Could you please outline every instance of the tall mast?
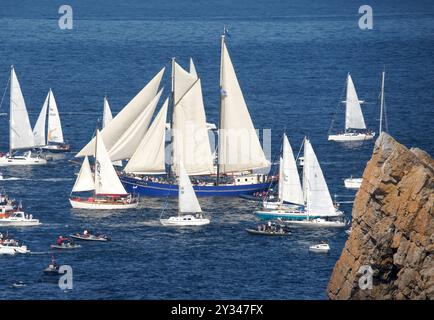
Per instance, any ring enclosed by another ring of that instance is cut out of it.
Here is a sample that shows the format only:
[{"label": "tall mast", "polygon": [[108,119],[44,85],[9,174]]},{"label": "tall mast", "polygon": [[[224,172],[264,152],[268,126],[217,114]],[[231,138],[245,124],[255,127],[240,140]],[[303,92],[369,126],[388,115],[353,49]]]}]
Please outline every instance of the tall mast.
[{"label": "tall mast", "polygon": [[12,84],[12,79],[14,67],[15,66],[11,65],[10,85],[10,108],[9,115],[10,113],[9,122],[9,156],[12,157],[12,147],[11,149],[12,143],[12,132],[11,128],[12,122],[11,115],[12,117],[12,110],[13,98],[13,94],[12,89],[13,91]]},{"label": "tall mast", "polygon": [[382,130],[383,113],[384,105],[384,88],[385,76],[385,72],[383,69],[382,76],[381,92],[380,111],[380,121],[379,130],[379,134],[381,134]]},{"label": "tall mast", "polygon": [[98,127],[98,123],[96,127],[95,142],[94,160],[94,182],[95,186],[94,193],[94,199],[96,196],[96,186],[97,168],[97,152],[98,136],[98,132],[99,128]]},{"label": "tall mast", "polygon": [[217,187],[219,185],[220,167],[219,159],[220,147],[221,132],[222,124],[222,113],[224,101],[223,96],[223,70],[224,56],[225,34],[226,28],[224,25],[223,35],[222,33],[221,40],[221,52],[220,73],[220,101],[219,120],[219,124],[217,132],[218,132],[218,149],[216,153],[217,161],[217,174],[216,183]]},{"label": "tall mast", "polygon": [[[175,105],[175,57],[172,57],[171,60],[171,102],[169,106],[170,106],[168,114],[170,126],[171,138],[171,162],[173,162],[174,156],[174,138],[173,121],[173,117]],[[173,166],[171,165],[168,171],[168,176],[171,177],[172,175],[172,170]]]}]

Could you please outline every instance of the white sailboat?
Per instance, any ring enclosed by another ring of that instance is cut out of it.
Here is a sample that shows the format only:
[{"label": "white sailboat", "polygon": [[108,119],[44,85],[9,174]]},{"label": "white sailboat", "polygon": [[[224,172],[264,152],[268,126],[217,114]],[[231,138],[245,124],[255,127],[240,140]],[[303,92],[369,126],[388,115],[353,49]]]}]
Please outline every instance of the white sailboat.
[{"label": "white sailboat", "polygon": [[279,170],[278,199],[277,201],[264,201],[263,205],[265,209],[292,209],[304,205],[303,192],[295,158],[290,144],[286,134],[284,134],[283,139],[282,156],[280,157]]},{"label": "white sailboat", "polygon": [[161,224],[165,226],[200,226],[205,225],[210,223],[209,219],[203,217],[202,210],[201,208],[186,170],[180,161],[178,168],[179,172],[178,185],[179,185],[178,192],[178,215],[170,217],[167,219],[160,219]]},{"label": "white sailboat", "polygon": [[[85,158],[71,193],[70,200],[72,208],[87,209],[105,210],[112,209],[125,209],[136,208],[138,205],[138,199],[127,193],[122,184],[114,168],[102,138],[102,134],[97,130],[95,141],[95,174],[92,173],[87,155]],[[86,192],[93,191],[93,196],[87,197],[74,196],[73,193]]]},{"label": "white sailboat", "polygon": [[[386,115],[385,108],[384,88],[385,82],[385,71],[383,71],[382,74],[381,83],[380,104],[380,112],[379,129],[379,133],[380,135],[383,131],[383,117],[385,121],[386,119],[387,121]],[[362,183],[363,179],[364,178],[356,178],[352,176],[349,178],[344,179],[344,184],[347,189],[359,189]],[[387,122],[386,120],[386,132],[387,130]]]},{"label": "white sailboat", "polygon": [[9,153],[0,155],[0,166],[31,165],[38,165],[47,164],[46,160],[38,156],[34,157],[30,151],[25,152],[23,155],[16,155],[15,151],[29,150],[35,148],[35,143],[24,99],[14,68],[11,68],[10,89],[10,106],[9,139]]},{"label": "white sailboat", "polygon": [[341,133],[335,134],[331,134],[328,136],[328,140],[333,141],[338,141],[342,142],[349,141],[360,141],[372,139],[375,135],[375,132],[370,131],[366,130],[366,126],[361,108],[362,101],[358,98],[353,81],[351,77],[350,73],[348,73],[347,79],[346,96],[346,100],[342,102],[345,103],[346,107],[345,118],[345,131]]},{"label": "white sailboat", "polygon": [[[327,184],[323,175],[322,170],[312,146],[309,140],[305,137],[304,144],[304,155],[303,178],[303,183],[302,187],[303,193],[303,206],[301,206],[297,209],[291,210],[280,208],[273,210],[264,210],[256,211],[255,214],[262,219],[290,219],[287,221],[302,220],[313,220],[319,218],[323,219],[325,218],[340,217],[344,214],[334,206]],[[296,179],[293,178],[294,184],[296,184]],[[296,185],[296,189],[300,188]],[[298,200],[300,195],[298,192]]]},{"label": "white sailboat", "polygon": [[[54,95],[50,88],[36,123],[33,132],[35,146],[43,150],[55,153],[60,152],[67,152],[70,148],[69,144],[65,143],[59,114]],[[47,112],[48,114],[47,135],[46,132]]]}]

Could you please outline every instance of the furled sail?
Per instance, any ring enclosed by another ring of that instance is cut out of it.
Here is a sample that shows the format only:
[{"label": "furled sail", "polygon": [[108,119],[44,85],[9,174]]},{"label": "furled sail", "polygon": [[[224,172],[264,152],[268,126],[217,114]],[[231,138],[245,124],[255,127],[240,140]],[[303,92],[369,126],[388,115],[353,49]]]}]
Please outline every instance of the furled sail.
[{"label": "furled sail", "polygon": [[128,162],[124,169],[125,172],[139,174],[160,174],[165,173],[165,133],[168,104],[168,100],[167,98],[136,150]]},{"label": "furled sail", "polygon": [[33,148],[35,145],[34,138],[27,111],[24,99],[14,68],[11,68],[10,97],[10,149],[12,150]]},{"label": "furled sail", "polygon": [[223,36],[222,41],[220,86],[221,88],[221,99],[220,122],[218,156],[220,173],[238,172],[248,170],[267,167],[269,166],[269,162],[266,158],[261,146],[240,87]]},{"label": "furled sail", "polygon": [[53,93],[50,88],[49,95],[49,105],[48,120],[47,143],[51,142],[58,143],[64,143],[62,128],[59,114],[56,101]]},{"label": "furled sail", "polygon": [[182,163],[183,162],[179,163],[180,172],[178,180],[178,196],[179,202],[178,200],[179,213],[191,213],[202,212],[201,208],[189,177]]},{"label": "furled sail", "polygon": [[283,146],[283,155],[281,159],[280,170],[282,172],[279,178],[279,199],[284,202],[287,202],[295,204],[303,205],[304,203],[302,186],[301,185],[296,163],[292,149],[287,137],[284,133]]},{"label": "furled sail", "polygon": [[126,195],[127,193],[122,184],[114,168],[104,143],[102,135],[99,130],[97,130],[96,137],[95,165],[95,187],[96,195]]},{"label": "furled sail", "polygon": [[358,98],[353,81],[350,74],[348,74],[347,83],[346,102],[345,100],[346,106],[345,129],[366,129],[366,127],[360,104],[361,102]]},{"label": "furled sail", "polygon": [[[202,95],[201,82],[197,77],[185,93],[181,92],[181,96],[174,105],[173,116],[173,143],[172,141],[173,151],[172,170],[179,176],[178,163],[182,162],[186,170],[188,175],[193,175],[214,174],[214,169],[213,158],[211,150]],[[185,72],[178,64],[175,75],[175,91],[178,86],[178,81],[184,84],[189,83],[192,74]]]},{"label": "furled sail", "polygon": [[148,128],[150,123],[156,107],[162,94],[162,89],[159,92],[146,107],[132,124],[122,135],[116,143],[112,147],[109,151],[109,154],[112,161],[123,160],[131,158],[144,136]]},{"label": "furled sail", "polygon": [[[129,128],[139,115],[149,104],[156,95],[165,69],[164,67],[129,103],[125,106],[101,132],[103,138],[107,148],[111,149],[124,133]],[[75,156],[78,157],[82,157],[86,155],[93,155],[95,146],[95,137]]]},{"label": "furled sail", "polygon": [[48,92],[48,93],[45,100],[38,118],[33,130],[33,134],[34,138],[35,146],[41,147],[46,145],[46,139],[45,130],[47,114],[50,92]]},{"label": "furled sail", "polygon": [[91,191],[95,189],[95,182],[90,166],[89,161],[87,156],[86,156],[83,161],[81,168],[74,185],[72,191],[73,192],[78,192]]},{"label": "furled sail", "polygon": [[331,216],[336,215],[336,213],[330,193],[321,168],[312,146],[309,140],[305,138],[304,147],[304,179],[306,179],[304,182],[305,194],[308,214],[313,214],[319,216]]}]

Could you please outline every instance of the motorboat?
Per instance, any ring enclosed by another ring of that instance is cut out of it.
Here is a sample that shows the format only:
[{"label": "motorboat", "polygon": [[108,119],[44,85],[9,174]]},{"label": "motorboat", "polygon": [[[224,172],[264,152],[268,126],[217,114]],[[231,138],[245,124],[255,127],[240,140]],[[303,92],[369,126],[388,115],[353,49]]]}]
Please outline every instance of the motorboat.
[{"label": "motorboat", "polygon": [[13,255],[17,253],[21,254],[25,254],[31,252],[29,251],[26,245],[21,244],[17,241],[13,239],[5,239],[0,241],[0,253],[3,254],[8,254]]},{"label": "motorboat", "polygon": [[0,218],[0,226],[19,227],[36,226],[41,224],[39,220],[38,219],[34,219],[31,214],[29,215],[25,214],[25,212],[21,211],[16,211],[2,218]]},{"label": "motorboat", "polygon": [[277,236],[289,236],[291,233],[288,227],[284,225],[271,222],[267,223],[269,224],[264,224],[258,225],[256,229],[247,228],[246,231],[251,234],[256,235]]},{"label": "motorboat", "polygon": [[351,178],[347,178],[344,180],[344,184],[347,189],[359,189],[363,180],[363,178],[357,178],[349,177]]},{"label": "motorboat", "polygon": [[317,253],[328,253],[330,250],[330,246],[326,243],[321,243],[319,244],[313,245],[309,247],[309,251]]},{"label": "motorboat", "polygon": [[89,232],[85,230],[86,231],[82,234],[78,233],[75,234],[71,234],[70,237],[74,239],[88,241],[93,241],[106,242],[111,240],[111,238],[105,235],[101,234],[92,234]]}]

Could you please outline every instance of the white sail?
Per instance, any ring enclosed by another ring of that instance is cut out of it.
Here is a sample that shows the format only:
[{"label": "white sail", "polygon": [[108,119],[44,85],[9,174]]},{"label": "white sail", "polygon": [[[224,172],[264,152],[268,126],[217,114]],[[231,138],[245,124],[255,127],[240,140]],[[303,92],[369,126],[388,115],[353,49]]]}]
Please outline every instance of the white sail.
[{"label": "white sail", "polygon": [[12,150],[33,148],[35,145],[34,138],[27,111],[23,95],[17,77],[15,73],[14,68],[11,69],[10,102],[10,149]]},{"label": "white sail", "polygon": [[46,139],[45,130],[47,114],[50,92],[48,92],[40,113],[38,117],[37,121],[34,127],[33,132],[35,146],[39,146],[41,147],[46,145]]},{"label": "white sail", "polygon": [[189,71],[191,75],[197,78],[198,78],[195,66],[192,58],[190,58],[189,65]]},{"label": "white sail", "polygon": [[364,118],[362,112],[360,102],[357,95],[353,81],[350,74],[348,74],[347,83],[346,102],[345,100],[346,106],[345,129],[366,129]]},{"label": "white sail", "polygon": [[178,200],[179,198],[178,207],[180,213],[191,213],[202,212],[201,208],[194,190],[189,177],[181,161],[179,165],[180,171],[178,182]]},{"label": "white sail", "polygon": [[[105,128],[112,119],[113,119],[112,114],[107,97],[105,95],[104,100],[103,113],[102,124],[102,128]],[[118,160],[120,161],[112,161],[113,165],[116,166],[122,167],[122,160]]]},{"label": "white sail", "polygon": [[304,149],[304,169],[305,167],[304,179],[306,196],[307,212],[309,215],[324,216],[331,216],[336,215],[336,213],[330,193],[322,171],[312,146],[309,140],[305,138]]},{"label": "white sail", "polygon": [[221,90],[221,106],[218,155],[220,169],[220,173],[237,172],[259,168],[263,168],[269,166],[269,162],[265,156],[261,146],[240,87],[223,36],[222,39],[221,68],[220,82]]},{"label": "white sail", "polygon": [[[101,132],[103,138],[107,148],[111,149],[114,145],[137,118],[142,111],[147,107],[152,100],[157,94],[161,79],[163,75],[165,68],[163,68],[129,103],[125,106]],[[86,155],[93,155],[95,146],[95,137],[75,156],[78,157],[82,157]]]},{"label": "white sail", "polygon": [[[303,192],[297,167],[293,152],[287,137],[284,133],[283,150],[283,154],[280,169],[283,172],[279,178],[283,180],[281,182],[279,179],[279,189],[280,200],[285,202],[289,202],[295,204],[304,205]],[[282,191],[280,191],[281,187]]]},{"label": "white sail", "polygon": [[127,193],[122,184],[114,168],[104,143],[102,135],[99,130],[97,130],[96,137],[95,167],[95,187],[96,195],[126,195]]},{"label": "white sail", "polygon": [[72,191],[73,192],[79,192],[90,191],[95,189],[95,182],[90,166],[89,161],[87,156],[86,156],[83,161],[81,168],[74,185]]},{"label": "white sail", "polygon": [[62,128],[59,114],[56,101],[53,93],[50,88],[49,95],[50,93],[49,103],[48,122],[47,139],[47,143],[51,142],[58,143],[64,143]]},{"label": "white sail", "polygon": [[105,95],[104,99],[103,114],[102,124],[102,128],[105,128],[108,124],[113,118],[112,114],[107,97]]},{"label": "white sail", "polygon": [[149,104],[142,112],[132,124],[122,135],[119,139],[112,147],[109,151],[109,155],[112,161],[122,160],[129,159],[133,155],[144,136],[148,128],[157,105],[162,93],[162,89],[152,100]]},{"label": "white sail", "polygon": [[[214,169],[213,158],[210,144],[202,95],[201,82],[199,78],[196,78],[195,82],[191,85],[174,106],[173,115],[173,130],[172,132],[173,140],[172,144],[173,148],[173,165],[172,169],[176,175],[179,175],[178,163],[182,162],[189,176],[190,175],[214,174]],[[192,75],[184,71],[180,73],[181,68],[178,65],[175,75],[175,88],[178,87],[177,79],[186,84]]]},{"label": "white sail", "polygon": [[165,137],[166,123],[168,104],[168,100],[167,98],[136,150],[123,170],[127,173],[144,174],[160,174],[165,173]]},{"label": "white sail", "polygon": [[177,63],[173,60],[172,70],[173,74],[173,81],[174,101],[175,106],[179,101],[191,88],[195,84],[198,79],[196,75],[191,74],[185,70]]}]

